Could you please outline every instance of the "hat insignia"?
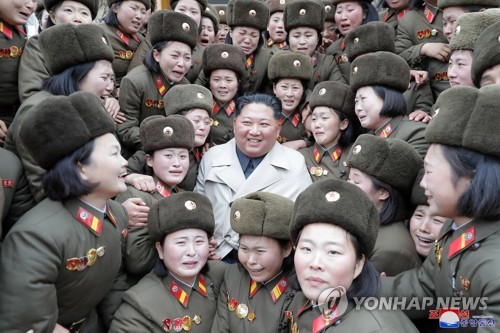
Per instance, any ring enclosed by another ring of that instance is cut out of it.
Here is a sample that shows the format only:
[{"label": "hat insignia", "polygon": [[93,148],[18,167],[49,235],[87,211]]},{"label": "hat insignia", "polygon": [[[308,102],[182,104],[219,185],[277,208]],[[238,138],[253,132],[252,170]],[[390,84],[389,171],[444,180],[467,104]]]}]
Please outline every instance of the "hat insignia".
[{"label": "hat insignia", "polygon": [[166,126],[163,130],[164,135],[168,136],[172,136],[174,132],[172,128],[167,126],[167,128]]},{"label": "hat insignia", "polygon": [[353,68],[353,74],[356,74],[358,70],[358,67],[357,66]]},{"label": "hat insignia", "polygon": [[300,15],[303,16],[307,13],[306,9],[301,9],[299,12]]},{"label": "hat insignia", "polygon": [[286,1],[284,0],[280,0],[280,4],[282,5],[285,4]]},{"label": "hat insignia", "polygon": [[353,41],[355,44],[359,42],[359,38],[357,37],[356,38],[355,37]]},{"label": "hat insignia", "polygon": [[434,117],[437,116],[440,110],[438,107],[434,112]]},{"label": "hat insignia", "polygon": [[299,60],[295,60],[293,63],[294,66],[298,68],[299,67],[301,67],[301,62]]},{"label": "hat insignia", "polygon": [[353,154],[356,155],[360,152],[362,148],[361,145],[356,145],[353,149]]},{"label": "hat insignia", "polygon": [[459,34],[461,30],[461,26],[459,25],[458,25],[455,30],[455,34]]},{"label": "hat insignia", "polygon": [[104,44],[108,45],[108,43],[105,37],[103,35],[102,39],[104,43]]},{"label": "hat insignia", "polygon": [[185,32],[189,32],[190,30],[190,26],[189,24],[185,22],[185,23],[182,24],[182,28]]},{"label": "hat insignia", "polygon": [[326,92],[326,88],[321,88],[318,93],[320,96],[324,95]]},{"label": "hat insignia", "polygon": [[198,94],[197,92],[197,98],[200,99],[204,99],[205,97],[203,93],[199,92]]},{"label": "hat insignia", "polygon": [[195,202],[191,200],[187,200],[185,203],[185,205],[186,209],[191,210],[197,209],[196,208],[196,204]]},{"label": "hat insignia", "polygon": [[331,10],[331,6],[330,5],[326,5],[325,8],[325,12],[329,12]]},{"label": "hat insignia", "polygon": [[225,15],[225,11],[224,10],[220,10],[219,13],[220,16],[224,16]]},{"label": "hat insignia", "polygon": [[326,193],[325,197],[328,202],[335,202],[339,200],[340,198],[340,194],[336,191],[332,191],[327,193]]},{"label": "hat insignia", "polygon": [[254,17],[256,16],[256,11],[252,9],[252,10],[249,11],[249,16]]},{"label": "hat insignia", "polygon": [[234,220],[238,221],[240,219],[241,215],[240,211],[235,211],[233,218],[234,216]]},{"label": "hat insignia", "polygon": [[228,52],[225,51],[221,53],[221,57],[225,59],[226,57],[227,59],[229,55]]}]

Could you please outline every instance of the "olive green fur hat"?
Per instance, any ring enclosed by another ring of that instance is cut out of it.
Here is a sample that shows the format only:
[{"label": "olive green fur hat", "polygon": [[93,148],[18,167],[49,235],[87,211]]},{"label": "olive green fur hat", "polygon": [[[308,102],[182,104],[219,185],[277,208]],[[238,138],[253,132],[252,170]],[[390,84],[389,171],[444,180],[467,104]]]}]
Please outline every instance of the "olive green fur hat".
[{"label": "olive green fur hat", "polygon": [[313,72],[312,58],[308,55],[289,51],[277,51],[271,58],[268,64],[268,78],[272,81],[284,78],[291,79],[307,80],[308,81],[312,78]]},{"label": "olive green fur hat", "polygon": [[290,240],[289,229],[294,203],[289,199],[276,194],[264,192],[254,192],[234,201],[231,206],[231,225],[232,229],[241,235],[247,235],[264,236],[276,239],[286,240]]},{"label": "olive green fur hat", "polygon": [[141,124],[139,133],[143,149],[146,153],[151,153],[158,150],[169,148],[185,148],[191,151],[194,147],[194,128],[190,120],[184,116],[178,115],[171,115],[166,117],[158,115],[156,115],[145,118]]},{"label": "olive green fur hat", "polygon": [[488,69],[497,65],[500,64],[500,22],[497,22],[484,30],[478,38],[474,47],[474,51],[471,72],[473,81],[476,87],[480,87],[480,84],[483,73]]},{"label": "olive green fur hat", "polygon": [[210,117],[212,116],[213,110],[213,97],[210,90],[202,86],[195,84],[184,84],[180,85],[176,85],[169,89],[167,93],[163,97],[165,113],[167,116],[177,114],[184,111],[188,111],[192,109],[202,109],[207,111]]},{"label": "olive green fur hat", "polygon": [[151,43],[153,46],[158,43],[164,41],[177,41],[189,45],[193,50],[196,45],[198,40],[198,25],[192,18],[184,14],[168,10],[160,10],[153,13],[149,19],[148,28],[148,32]]},{"label": "olive green fur hat", "polygon": [[[99,1],[97,0],[73,0],[80,3],[88,7],[91,13],[92,20],[96,18],[99,8]],[[44,1],[38,0],[38,4],[42,3],[48,11],[52,9],[55,6],[65,1],[66,0],[42,0]],[[38,11],[38,6],[37,9]]]},{"label": "olive green fur hat", "polygon": [[289,33],[293,29],[299,27],[308,27],[316,30],[320,33],[324,29],[325,15],[324,5],[320,1],[314,0],[294,0],[286,5],[284,12],[284,22],[285,30]]},{"label": "olive green fur hat", "polygon": [[245,61],[246,57],[242,50],[238,46],[226,44],[211,44],[205,48],[202,58],[202,67],[205,75],[208,79],[212,71],[219,69],[226,69],[234,71],[240,79],[246,76],[246,72]]},{"label": "olive green fur hat", "polygon": [[328,107],[346,114],[349,119],[356,119],[354,99],[355,101],[355,95],[352,91],[349,85],[334,81],[323,81],[315,86],[313,92],[309,95],[308,99],[311,110],[320,106]]},{"label": "olive green fur hat", "polygon": [[148,226],[150,238],[153,243],[161,242],[164,235],[185,229],[193,229],[191,228],[201,229],[207,232],[209,238],[213,235],[215,227],[215,223],[212,205],[208,198],[200,194],[188,191],[185,192],[175,193],[156,202],[151,207],[148,216]]},{"label": "olive green fur hat", "polygon": [[236,0],[228,5],[228,10],[227,14],[232,16],[230,20],[228,17],[228,23],[232,28],[238,26],[242,26],[251,27],[259,30],[260,31],[266,31],[269,18],[269,9],[265,2],[256,0]]},{"label": "olive green fur hat", "polygon": [[334,22],[335,11],[336,9],[334,4],[332,0],[320,0],[320,2],[322,2],[324,6],[325,16],[325,21],[328,22]]},{"label": "olive green fur hat", "polygon": [[441,9],[443,9],[447,7],[456,7],[467,6],[471,5],[476,6],[499,7],[500,5],[500,0],[438,0],[437,3],[437,7]]},{"label": "olive green fur hat", "polygon": [[489,85],[480,89],[469,87],[458,87],[444,91],[439,97],[436,102],[434,117],[427,127],[425,136],[426,142],[466,148],[480,153],[500,158],[500,133],[497,128],[500,121],[500,85]]},{"label": "olive green fur hat", "polygon": [[306,225],[316,223],[326,223],[335,225],[344,229],[351,234],[356,236],[364,250],[363,254],[369,256],[373,250],[378,233],[379,223],[379,213],[373,203],[365,193],[358,187],[345,181],[337,179],[326,179],[314,183],[304,190],[297,198],[295,202],[290,229],[291,240],[296,244],[298,240],[299,233]]},{"label": "olive green fur hat", "polygon": [[356,140],[346,160],[347,167],[355,168],[399,190],[403,193],[408,193],[413,186],[416,175],[423,165],[422,159],[418,152],[408,143],[399,139],[387,138],[383,138],[368,134],[362,134]]},{"label": "olive green fur hat", "polygon": [[270,12],[270,15],[274,14],[276,12],[283,12],[287,4],[293,0],[267,0],[267,4],[269,8]]},{"label": "olive green fur hat", "polygon": [[84,92],[77,92],[67,96],[50,96],[32,108],[33,114],[25,119],[20,130],[20,138],[27,149],[38,165],[47,170],[52,168],[56,163],[91,140],[108,133],[114,133],[116,128],[115,123],[105,110],[99,98],[92,93]]},{"label": "olive green fur hat", "polygon": [[411,204],[415,206],[424,205],[428,206],[427,196],[425,194],[425,190],[420,186],[420,182],[421,182],[424,175],[424,169],[421,169],[418,173],[415,180],[412,190],[411,195]]},{"label": "olive green fur hat", "polygon": [[364,55],[356,58],[351,64],[350,86],[355,91],[360,88],[366,86],[370,86],[381,85],[403,92],[408,89],[410,81],[410,68],[404,59],[393,53],[381,51]]},{"label": "olive green fur hat", "polygon": [[482,32],[491,25],[500,21],[500,9],[491,9],[486,11],[480,12],[467,13],[460,16],[457,20],[457,25],[455,31],[450,40],[450,50],[469,50],[473,51],[476,41]]},{"label": "olive green fur hat", "polygon": [[[208,4],[208,1],[206,0],[194,0],[200,4],[202,12],[204,11]],[[174,9],[175,6],[173,6],[181,0],[169,0],[170,8]]]},{"label": "olive green fur hat", "polygon": [[[135,0],[144,4],[147,10],[151,8],[151,1],[149,0]],[[115,3],[123,1],[124,0],[107,0],[108,6],[109,7],[110,7]]]},{"label": "olive green fur hat", "polygon": [[219,17],[219,23],[222,24],[226,24],[227,26],[227,19],[226,15],[227,9],[227,5],[214,5],[215,8]]},{"label": "olive green fur hat", "polygon": [[395,32],[393,27],[386,23],[375,21],[359,26],[348,33],[344,41],[346,54],[350,62],[353,62],[358,56],[374,52],[383,51],[395,53]]},{"label": "olive green fur hat", "polygon": [[211,20],[214,27],[214,31],[215,35],[217,35],[219,26],[219,19],[220,21],[219,15],[217,11],[214,6],[210,5],[208,5],[205,10],[202,14],[202,17],[205,17],[210,19]]},{"label": "olive green fur hat", "polygon": [[51,75],[57,74],[72,66],[100,60],[107,60],[111,62],[114,60],[114,54],[110,42],[103,29],[95,24],[90,24],[74,25],[68,23],[54,26],[41,32],[39,39],[40,47],[45,64]]}]

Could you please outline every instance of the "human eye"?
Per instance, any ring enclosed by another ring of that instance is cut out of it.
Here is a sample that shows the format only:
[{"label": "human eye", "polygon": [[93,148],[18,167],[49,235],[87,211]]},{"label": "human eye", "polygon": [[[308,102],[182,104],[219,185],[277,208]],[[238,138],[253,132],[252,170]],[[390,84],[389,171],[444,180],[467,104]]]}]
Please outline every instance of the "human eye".
[{"label": "human eye", "polygon": [[300,248],[299,246],[299,250],[302,252],[306,252],[307,253],[311,252],[311,248],[307,246],[301,246]]}]

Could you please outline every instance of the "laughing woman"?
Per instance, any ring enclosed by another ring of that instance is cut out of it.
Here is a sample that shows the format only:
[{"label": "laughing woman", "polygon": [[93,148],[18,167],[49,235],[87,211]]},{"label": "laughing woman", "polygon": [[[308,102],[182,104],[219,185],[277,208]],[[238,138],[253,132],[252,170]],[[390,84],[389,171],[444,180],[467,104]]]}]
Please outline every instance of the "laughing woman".
[{"label": "laughing woman", "polygon": [[33,114],[27,119],[20,130],[20,135],[37,164],[47,170],[43,177],[43,187],[48,197],[23,216],[10,231],[2,245],[0,261],[0,309],[2,316],[0,332],[24,332],[31,330],[38,332],[100,332],[95,321],[95,308],[110,290],[118,273],[122,260],[122,232],[126,230],[127,216],[122,206],[109,199],[126,190],[124,178],[127,163],[120,154],[120,146],[114,135],[115,123],[104,111],[98,97],[86,92],[78,92],[69,96],[51,96],[33,108]]},{"label": "laughing woman", "polygon": [[120,140],[126,150],[126,155],[131,154],[142,148],[139,136],[139,127],[142,121],[152,115],[165,115],[163,97],[171,86],[178,84],[185,84],[189,83],[184,77],[191,65],[192,50],[196,44],[198,36],[196,23],[186,15],[171,11],[159,10],[152,15],[149,22],[149,34],[153,47],[148,53],[145,60],[145,64],[135,68],[125,76],[122,82],[119,100],[121,109],[127,119],[118,126],[117,132]]}]

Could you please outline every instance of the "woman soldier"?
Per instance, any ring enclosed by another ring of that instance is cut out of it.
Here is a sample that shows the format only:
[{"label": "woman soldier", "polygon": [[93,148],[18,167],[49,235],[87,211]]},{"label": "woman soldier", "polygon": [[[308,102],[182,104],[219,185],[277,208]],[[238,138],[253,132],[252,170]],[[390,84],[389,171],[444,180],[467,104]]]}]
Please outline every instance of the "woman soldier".
[{"label": "woman soldier", "polygon": [[376,269],[380,272],[384,272],[389,276],[394,276],[404,271],[420,266],[421,262],[409,233],[403,222],[406,217],[406,198],[410,192],[417,174],[422,165],[422,160],[413,147],[404,141],[397,139],[385,139],[363,133],[355,142],[352,149],[347,158],[346,165],[350,168],[348,181],[360,187],[374,203],[380,215],[380,227],[374,249],[370,256],[371,261]]},{"label": "woman soldier", "polygon": [[228,25],[227,24],[227,20],[226,13],[227,5],[223,4],[219,5],[214,5],[215,8],[219,16],[219,28],[218,32],[216,36],[216,43],[219,43],[224,44],[226,39],[226,37],[229,33],[230,29]]},{"label": "woman soldier", "polygon": [[279,332],[283,310],[287,308],[293,298],[293,292],[287,281],[288,276],[293,270],[293,263],[292,246],[288,232],[293,208],[293,201],[279,195],[265,192],[254,192],[234,201],[231,207],[231,226],[240,236],[240,240],[238,252],[239,263],[227,267],[218,300],[217,313],[212,329],[212,333],[235,332]]},{"label": "woman soldier", "polygon": [[[499,85],[490,85],[479,90],[471,87],[457,87],[443,92],[436,103],[436,113],[426,132],[426,138],[431,144],[424,163],[425,173],[421,184],[428,199],[431,214],[451,218],[444,225],[432,251],[420,268],[400,274],[396,277],[383,279],[383,294],[387,296],[427,297],[442,298],[458,297],[462,299],[481,298],[485,304],[475,309],[469,308],[469,319],[463,318],[462,323],[458,322],[458,317],[451,324],[466,332],[496,332],[497,328],[490,324],[492,318],[496,318],[500,315],[499,304],[500,287],[498,278],[500,229],[499,220],[500,152],[496,127],[499,120]],[[486,318],[486,327],[477,328],[478,320],[474,316]],[[429,318],[429,311],[417,314]]]},{"label": "woman soldier", "polygon": [[[50,73],[46,65],[40,50],[38,34],[29,39],[23,52],[23,56],[21,59],[19,70],[19,95],[22,102],[42,89],[43,82],[50,77]],[[97,0],[45,0],[45,6],[49,14],[49,18],[47,22],[47,28],[58,24],[71,23],[76,25],[83,24],[90,24],[97,14],[99,4]]]},{"label": "woman soldier", "polygon": [[209,200],[202,195],[190,192],[175,193],[159,201],[152,206],[148,221],[149,237],[155,246],[158,255],[155,269],[141,280],[138,284],[125,293],[122,304],[116,313],[109,332],[169,332],[174,331],[209,332],[216,313],[217,298],[224,270],[224,264],[216,261],[207,262],[209,251],[209,238],[213,235],[215,226],[212,206]]},{"label": "woman soldier", "polygon": [[142,121],[151,115],[164,115],[164,102],[162,98],[172,85],[189,83],[184,77],[191,65],[192,50],[196,44],[198,35],[196,23],[186,15],[171,11],[159,10],[151,16],[149,24],[149,36],[154,48],[149,50],[145,60],[145,64],[135,68],[124,77],[121,87],[121,93],[119,99],[121,109],[127,119],[117,127],[117,133],[128,154],[132,154],[142,148],[139,136],[139,127]]},{"label": "woman soldier", "polygon": [[99,332],[95,318],[95,308],[112,287],[122,261],[122,239],[126,231],[127,214],[121,205],[109,199],[126,190],[124,178],[127,163],[120,154],[120,146],[114,135],[115,125],[96,96],[86,92],[78,92],[69,96],[59,96],[49,97],[33,108],[33,112],[25,121],[20,130],[21,138],[37,163],[47,171],[43,177],[43,186],[48,198],[28,212],[15,224],[2,244],[0,263],[0,307],[3,317],[0,323],[0,331],[4,332],[33,330],[39,332],[67,331],[74,332]]},{"label": "woman soldier", "polygon": [[[201,27],[199,35],[198,43],[204,47],[206,47],[216,42],[216,36],[218,32],[219,17],[215,9],[212,5],[208,5],[203,13],[201,21]],[[195,78],[197,78],[197,74]]]},{"label": "woman soldier", "polygon": [[333,56],[326,55],[318,52],[317,49],[322,43],[321,38],[321,33],[324,29],[325,11],[324,6],[320,1],[297,0],[291,2],[285,7],[284,16],[285,29],[287,32],[287,40],[291,51],[301,53],[308,55],[312,58],[313,70],[313,74],[310,79],[307,88],[312,91],[316,84],[325,81],[337,81],[346,83]]},{"label": "woman soldier", "polygon": [[114,53],[113,70],[116,77],[117,91],[116,91],[118,97],[121,81],[128,71],[130,62],[139,46],[143,42],[144,38],[140,32],[147,11],[151,6],[150,0],[108,0],[109,9],[104,19],[104,23],[101,25],[105,31],[111,43]]},{"label": "woman soldier", "polygon": [[317,85],[312,93],[309,97],[309,101],[312,112],[310,116],[311,122],[311,130],[313,134],[315,142],[313,146],[299,150],[304,157],[313,182],[328,178],[334,178],[347,179],[347,169],[344,164],[346,158],[355,139],[355,128],[354,124],[357,120],[354,110],[354,95],[348,85],[338,82],[325,81]]},{"label": "woman soldier", "polygon": [[18,86],[18,70],[20,62],[20,58],[27,39],[25,25],[28,19],[36,8],[36,0],[14,0],[0,2],[0,70],[2,77],[0,84],[0,146],[3,146],[7,133],[7,127],[9,127],[20,105]]},{"label": "woman soldier", "polygon": [[69,24],[62,24],[50,28],[40,34],[39,41],[44,61],[51,75],[44,83],[41,91],[30,97],[21,105],[12,125],[5,148],[12,151],[18,155],[22,161],[35,200],[39,202],[45,198],[41,182],[41,176],[45,172],[33,158],[30,153],[25,149],[23,140],[19,136],[19,130],[23,125],[24,121],[32,116],[33,112],[32,108],[48,97],[54,95],[60,95],[67,96],[77,91],[84,91],[89,92],[100,98],[103,106],[107,97],[111,95],[114,86],[112,64],[113,52],[105,33],[99,26],[92,24],[77,25]]},{"label": "woman soldier", "polygon": [[352,62],[350,84],[352,90],[356,92],[355,105],[355,111],[362,127],[368,130],[370,134],[386,138],[398,138],[411,144],[423,158],[428,148],[428,144],[425,140],[424,135],[426,124],[410,120],[404,116],[407,111],[406,103],[403,94],[409,86],[410,70],[405,61],[394,53],[380,51],[359,56]]},{"label": "woman soldier", "polygon": [[270,49],[274,53],[281,50],[287,50],[289,49],[288,45],[286,41],[287,37],[287,32],[285,31],[283,15],[284,9],[287,3],[288,3],[292,0],[268,0],[267,2],[270,12],[270,17],[267,29],[264,33],[266,43],[262,46]]},{"label": "woman soldier", "polygon": [[364,0],[334,0],[333,2],[336,7],[335,16],[335,21],[339,35],[339,39],[332,44],[326,51],[327,54],[332,55],[338,64],[341,72],[346,82],[350,83],[350,63],[345,51],[345,46],[344,39],[350,31],[366,23],[374,21],[378,21],[378,15],[377,11],[373,6],[370,1]]},{"label": "woman soldier", "polygon": [[306,91],[312,76],[313,68],[311,57],[301,53],[281,51],[272,56],[268,66],[268,76],[273,85],[273,91],[276,97],[281,103],[281,112],[280,119],[281,129],[277,141],[290,148],[297,150],[301,148],[305,148],[309,142],[305,128],[301,118],[301,107],[305,102]]},{"label": "woman soldier", "polygon": [[295,257],[296,281],[300,286],[300,290],[295,296],[291,305],[284,314],[288,332],[361,332],[418,332],[408,318],[400,311],[367,310],[363,304],[355,304],[355,299],[377,297],[380,285],[378,274],[368,258],[373,250],[377,236],[379,217],[375,206],[359,188],[342,180],[328,179],[310,185],[296,200],[290,228],[291,238],[295,245]]},{"label": "woman soldier", "polygon": [[[215,144],[222,144],[227,142],[234,137],[233,128],[234,112],[236,105],[236,99],[245,92],[242,89],[246,74],[245,65],[245,56],[242,50],[238,46],[223,44],[207,46],[203,55],[203,76],[208,80],[206,85],[212,93],[213,97],[213,118],[210,131],[212,142]],[[202,84],[200,77],[197,83]]]}]

